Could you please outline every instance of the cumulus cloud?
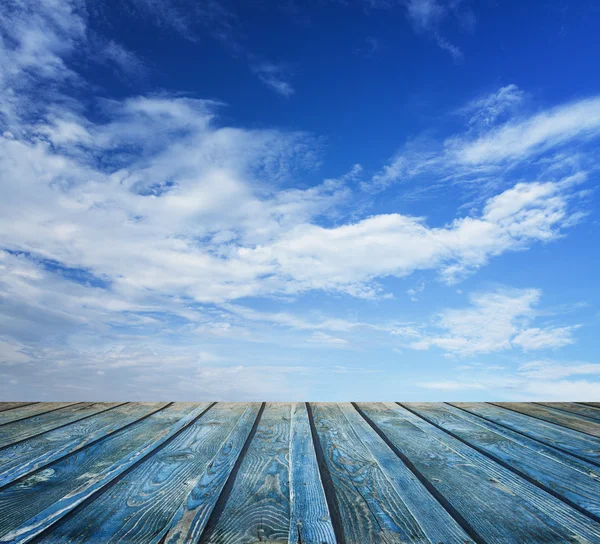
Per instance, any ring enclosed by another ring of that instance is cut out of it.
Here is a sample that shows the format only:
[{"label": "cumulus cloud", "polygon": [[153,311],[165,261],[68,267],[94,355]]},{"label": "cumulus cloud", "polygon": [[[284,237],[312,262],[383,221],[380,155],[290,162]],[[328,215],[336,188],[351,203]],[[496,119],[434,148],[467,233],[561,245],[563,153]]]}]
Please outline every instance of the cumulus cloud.
[{"label": "cumulus cloud", "polygon": [[530,327],[532,321],[536,319],[538,312],[536,308],[541,298],[541,291],[537,289],[505,290],[478,294],[471,297],[471,306],[463,309],[445,310],[438,315],[435,327],[441,332],[430,334],[424,333],[420,339],[409,344],[413,349],[425,350],[435,346],[452,355],[465,356],[509,350],[516,346],[525,350],[548,349],[557,348],[573,343],[572,332],[576,327]]}]

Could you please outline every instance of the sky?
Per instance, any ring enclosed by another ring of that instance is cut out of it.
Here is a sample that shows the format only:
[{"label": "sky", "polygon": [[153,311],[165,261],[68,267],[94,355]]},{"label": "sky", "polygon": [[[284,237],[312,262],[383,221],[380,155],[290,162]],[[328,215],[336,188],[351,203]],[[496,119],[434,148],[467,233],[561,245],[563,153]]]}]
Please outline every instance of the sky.
[{"label": "sky", "polygon": [[600,400],[600,199],[598,192],[600,157],[599,5],[596,1],[438,0],[239,0],[131,0],[95,2],[80,0],[5,0],[0,11],[0,400],[375,401]]}]

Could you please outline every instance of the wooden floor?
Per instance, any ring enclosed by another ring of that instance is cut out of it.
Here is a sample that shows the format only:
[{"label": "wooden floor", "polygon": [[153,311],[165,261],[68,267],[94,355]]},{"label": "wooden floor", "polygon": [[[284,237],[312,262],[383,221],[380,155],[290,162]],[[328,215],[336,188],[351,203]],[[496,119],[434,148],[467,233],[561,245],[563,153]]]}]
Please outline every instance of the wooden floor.
[{"label": "wooden floor", "polygon": [[175,544],[187,542],[206,544],[262,543],[327,544],[407,543],[432,544],[585,544],[600,543],[600,404],[588,403],[339,403],[295,403],[0,403],[0,542]]}]

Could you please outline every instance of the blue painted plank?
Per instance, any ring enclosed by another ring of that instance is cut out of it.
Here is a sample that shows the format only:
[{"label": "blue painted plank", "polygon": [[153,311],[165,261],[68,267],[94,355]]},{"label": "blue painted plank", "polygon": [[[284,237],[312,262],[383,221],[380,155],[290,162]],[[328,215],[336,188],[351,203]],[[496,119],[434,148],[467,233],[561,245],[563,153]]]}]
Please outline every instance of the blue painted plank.
[{"label": "blue painted plank", "polygon": [[105,544],[116,542],[148,544],[164,536],[165,531],[188,496],[230,435],[250,405],[241,403],[219,403],[214,406],[199,419],[190,425],[156,454],[142,462],[100,496],[68,520],[43,537],[39,542],[66,543],[73,544],[77,543],[98,542]]},{"label": "blue painted plank", "polygon": [[75,405],[81,403],[68,403],[36,403],[0,412],[0,425],[3,425],[21,420],[30,418],[33,426],[35,423],[34,416],[62,409],[66,407]]},{"label": "blue painted plank", "polygon": [[194,486],[164,530],[157,534],[152,542],[163,542],[167,544],[178,544],[198,541],[202,534],[235,464],[246,442],[255,423],[261,407],[258,403],[251,403],[245,410],[217,452],[204,471],[199,473]]},{"label": "blue painted plank", "polygon": [[100,413],[125,403],[81,403],[58,410],[42,414],[37,416],[6,424],[0,427],[0,449],[27,439],[36,436],[40,435],[69,424],[89,417]]},{"label": "blue painted plank", "polygon": [[470,540],[469,536],[440,504],[385,442],[373,429],[354,407],[347,403],[343,403],[339,406],[361,441],[373,456],[379,466],[420,526],[429,543],[462,544]]},{"label": "blue painted plank", "polygon": [[68,425],[28,439],[0,450],[0,488],[41,468],[81,449],[92,443],[113,433],[137,420],[165,407],[168,403],[130,403],[110,409],[106,411]]},{"label": "blue painted plank", "polygon": [[203,544],[243,544],[262,540],[267,542],[274,541],[287,543],[290,529],[289,452],[291,412],[291,404],[268,403],[265,407],[253,437],[240,465],[229,497],[222,512],[216,516],[212,516],[199,542]]},{"label": "blue painted plank", "polygon": [[550,446],[579,458],[600,466],[600,443],[596,438],[573,431],[560,426],[491,405],[487,403],[460,403],[450,402],[451,405],[481,417]]},{"label": "blue painted plank", "polygon": [[494,405],[545,421],[599,438],[600,438],[600,424],[591,420],[585,419],[573,414],[569,414],[564,412],[533,403],[515,402],[503,403],[491,403]]},{"label": "blue painted plank", "polygon": [[592,544],[600,541],[600,524],[547,493],[458,440],[402,407],[392,403],[358,403],[359,407],[365,414],[385,435],[398,454],[410,464],[453,513],[455,517],[460,516],[471,530],[473,539],[488,544],[516,544],[581,543]]},{"label": "blue painted plank", "polygon": [[[79,487],[84,482],[95,475],[99,475],[106,469],[163,432],[189,413],[192,408],[190,404],[173,404],[99,441],[87,446],[0,490],[0,536],[17,528]],[[164,403],[157,403],[158,407]]]},{"label": "blue painted plank", "polygon": [[290,497],[291,507],[290,532],[288,538],[288,544],[307,543],[335,544],[336,540],[316,457],[307,410],[305,403],[295,403],[292,408],[291,424],[290,455]]},{"label": "blue painted plank", "polygon": [[0,537],[1,543],[23,544],[41,535],[78,506],[93,497],[109,484],[152,453],[158,448],[191,424],[209,408],[210,403],[202,403],[193,407],[189,413],[139,447],[105,469],[101,473],[91,475],[78,487],[38,514],[34,516],[17,528]]},{"label": "blue painted plank", "polygon": [[533,448],[529,447],[523,440],[515,439],[493,430],[473,420],[474,416],[469,416],[455,408],[439,403],[401,403],[401,405],[470,445],[523,476],[543,486],[546,491],[553,493],[600,522],[600,471],[594,470],[593,465],[584,466],[584,462],[575,460],[575,463],[565,464],[553,456],[546,456],[539,448],[537,443],[533,442]]},{"label": "blue painted plank", "polygon": [[28,405],[35,404],[32,402],[3,402],[1,403],[0,404],[0,412],[26,406]]},{"label": "blue painted plank", "polygon": [[559,402],[544,402],[542,403],[535,403],[555,409],[563,411],[589,419],[596,422],[600,422],[600,409],[582,404],[577,403]]},{"label": "blue painted plank", "polygon": [[[320,403],[310,403],[311,410],[318,439],[332,481],[345,542],[349,544],[363,544],[367,542],[387,542],[429,543],[430,541],[400,495],[399,490],[390,480],[368,447],[364,444],[338,404]],[[398,458],[395,465],[400,469],[401,462]],[[450,534],[451,542],[456,543],[454,535]]]}]

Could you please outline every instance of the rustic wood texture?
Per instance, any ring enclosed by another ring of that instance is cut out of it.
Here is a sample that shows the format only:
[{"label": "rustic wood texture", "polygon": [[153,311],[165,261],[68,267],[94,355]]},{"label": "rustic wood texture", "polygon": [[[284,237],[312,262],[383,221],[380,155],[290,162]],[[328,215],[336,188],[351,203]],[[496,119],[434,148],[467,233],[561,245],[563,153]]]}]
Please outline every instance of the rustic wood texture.
[{"label": "rustic wood texture", "polygon": [[495,403],[495,405],[546,421],[552,423],[599,438],[600,438],[600,423],[589,420],[569,414],[563,411],[533,403],[528,403],[516,402],[514,403]]},{"label": "rustic wood texture", "polygon": [[600,466],[600,444],[597,438],[574,431],[555,424],[546,422],[542,420],[486,403],[455,403],[450,404],[512,430],[534,439],[540,442]]},{"label": "rustic wood texture", "polygon": [[600,544],[600,403],[192,403],[10,403],[0,403],[0,543],[253,544]]}]

